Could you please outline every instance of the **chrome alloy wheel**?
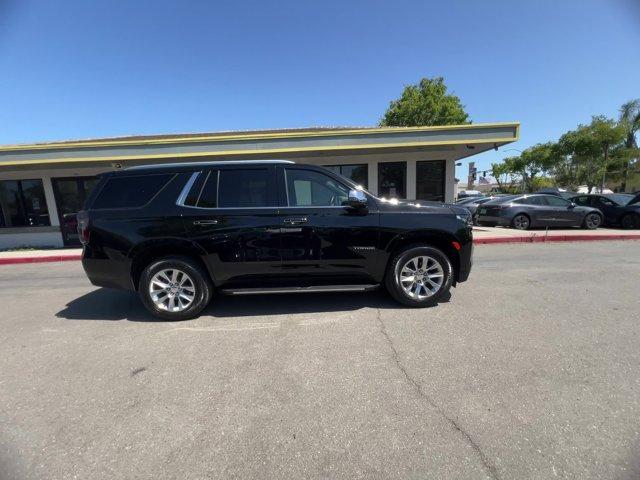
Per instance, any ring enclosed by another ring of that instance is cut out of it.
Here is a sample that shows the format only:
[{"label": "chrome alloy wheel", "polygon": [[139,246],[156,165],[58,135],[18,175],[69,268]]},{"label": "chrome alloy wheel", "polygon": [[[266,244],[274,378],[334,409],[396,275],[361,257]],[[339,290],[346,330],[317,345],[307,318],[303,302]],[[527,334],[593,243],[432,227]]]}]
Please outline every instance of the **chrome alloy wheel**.
[{"label": "chrome alloy wheel", "polygon": [[599,227],[601,222],[601,218],[599,214],[595,213],[591,213],[586,216],[585,221],[586,226],[591,229],[594,229]]},{"label": "chrome alloy wheel", "polygon": [[152,278],[149,285],[149,293],[153,302],[158,309],[173,312],[180,312],[185,310],[193,303],[195,296],[195,285],[191,278],[183,271],[176,269],[165,269],[156,273]]},{"label": "chrome alloy wheel", "polygon": [[517,229],[523,230],[527,230],[529,227],[530,222],[528,218],[524,215],[518,215],[514,218],[513,223],[514,227]]},{"label": "chrome alloy wheel", "polygon": [[406,262],[400,271],[399,280],[401,286],[405,294],[412,299],[423,300],[435,294],[442,286],[444,279],[444,273],[441,264],[433,258],[428,256],[417,256]]}]

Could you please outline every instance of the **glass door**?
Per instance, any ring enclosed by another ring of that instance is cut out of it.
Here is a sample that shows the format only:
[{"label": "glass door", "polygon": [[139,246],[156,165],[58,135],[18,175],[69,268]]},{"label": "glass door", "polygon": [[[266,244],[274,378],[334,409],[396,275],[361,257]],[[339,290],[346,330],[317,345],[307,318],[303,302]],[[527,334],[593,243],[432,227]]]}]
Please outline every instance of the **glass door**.
[{"label": "glass door", "polygon": [[436,160],[432,161],[418,161],[416,165],[416,200],[422,200],[444,202],[445,196],[445,170],[446,165],[444,160]]},{"label": "glass door", "polygon": [[52,181],[58,213],[63,239],[65,246],[79,246],[80,242],[78,237],[76,215],[82,208],[91,191],[98,182],[98,177],[72,177],[68,178],[53,178]]},{"label": "glass door", "polygon": [[383,162],[378,164],[378,197],[405,199],[406,197],[406,162]]}]

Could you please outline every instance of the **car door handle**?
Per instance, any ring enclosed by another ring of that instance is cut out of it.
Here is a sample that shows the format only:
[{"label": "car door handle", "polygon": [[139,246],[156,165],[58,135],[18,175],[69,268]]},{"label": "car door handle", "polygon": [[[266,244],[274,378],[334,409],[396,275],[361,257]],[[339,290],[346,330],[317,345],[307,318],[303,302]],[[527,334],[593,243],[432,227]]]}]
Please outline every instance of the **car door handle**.
[{"label": "car door handle", "polygon": [[289,218],[285,218],[284,221],[285,224],[289,224],[293,225],[305,223],[308,221],[307,217],[291,217]]},{"label": "car door handle", "polygon": [[212,219],[210,220],[199,220],[193,221],[193,225],[199,226],[214,225],[218,224],[218,220]]}]

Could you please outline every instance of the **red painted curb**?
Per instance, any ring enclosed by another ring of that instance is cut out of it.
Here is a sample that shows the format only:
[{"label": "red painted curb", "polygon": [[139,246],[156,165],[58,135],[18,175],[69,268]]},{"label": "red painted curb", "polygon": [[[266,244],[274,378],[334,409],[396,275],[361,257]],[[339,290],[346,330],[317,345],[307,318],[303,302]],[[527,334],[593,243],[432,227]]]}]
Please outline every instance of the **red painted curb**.
[{"label": "red painted curb", "polygon": [[474,244],[478,245],[485,244],[525,243],[554,242],[589,241],[616,240],[640,240],[640,235],[627,235],[612,234],[608,235],[593,236],[587,235],[556,235],[546,236],[542,235],[515,237],[500,237],[478,238],[474,239]]},{"label": "red painted curb", "polygon": [[50,256],[28,257],[0,258],[0,265],[35,263],[55,262],[66,261],[75,261],[81,259],[81,255],[54,255]]}]

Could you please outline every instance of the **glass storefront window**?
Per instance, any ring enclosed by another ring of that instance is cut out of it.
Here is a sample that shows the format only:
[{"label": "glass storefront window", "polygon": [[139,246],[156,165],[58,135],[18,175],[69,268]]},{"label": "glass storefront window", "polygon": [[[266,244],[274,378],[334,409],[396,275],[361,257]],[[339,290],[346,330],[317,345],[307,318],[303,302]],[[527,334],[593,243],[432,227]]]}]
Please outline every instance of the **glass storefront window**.
[{"label": "glass storefront window", "polygon": [[418,161],[416,165],[416,200],[422,200],[444,202],[445,194],[445,160],[437,160],[435,161]]},{"label": "glass storefront window", "polygon": [[1,211],[0,220],[0,226],[5,228],[16,227],[49,226],[50,222],[42,181],[38,179],[31,179],[29,180],[12,180],[0,181],[0,207]]},{"label": "glass storefront window", "polygon": [[70,178],[56,178],[52,179],[53,186],[62,234],[65,245],[80,245],[77,229],[76,213],[82,209],[85,202],[91,191],[98,182],[98,178],[94,177],[72,177]]},{"label": "glass storefront window", "polygon": [[406,162],[383,162],[378,164],[378,197],[405,199],[406,197]]},{"label": "glass storefront window", "polygon": [[325,165],[326,168],[351,180],[366,189],[368,189],[368,164],[346,164],[344,165]]}]

